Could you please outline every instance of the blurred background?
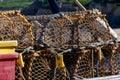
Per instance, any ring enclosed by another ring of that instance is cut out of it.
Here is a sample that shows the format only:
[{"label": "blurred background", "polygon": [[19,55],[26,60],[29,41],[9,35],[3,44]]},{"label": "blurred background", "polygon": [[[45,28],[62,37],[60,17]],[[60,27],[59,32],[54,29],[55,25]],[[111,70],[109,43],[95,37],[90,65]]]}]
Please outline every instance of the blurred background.
[{"label": "blurred background", "polygon": [[[22,13],[20,14],[27,15],[46,15],[51,14],[51,13],[49,5],[48,0],[0,0],[0,9],[1,11],[10,10],[18,10]],[[113,28],[120,28],[120,0],[79,0],[85,7],[87,9],[97,9],[101,11],[102,13],[107,15],[106,17],[109,22],[109,23],[112,27]],[[74,2],[74,0],[57,0],[57,2],[59,6],[61,11],[63,12],[80,11],[80,10]]]}]

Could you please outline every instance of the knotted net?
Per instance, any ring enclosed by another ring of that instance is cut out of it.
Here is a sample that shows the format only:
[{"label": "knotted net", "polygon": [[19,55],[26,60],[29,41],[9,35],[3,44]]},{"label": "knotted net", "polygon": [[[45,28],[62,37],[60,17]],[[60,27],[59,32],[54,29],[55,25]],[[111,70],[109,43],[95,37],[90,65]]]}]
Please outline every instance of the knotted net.
[{"label": "knotted net", "polygon": [[[96,11],[84,11],[80,12],[69,12],[67,13],[54,15],[53,17],[49,16],[46,17],[51,17],[47,20],[45,16],[45,20],[42,16],[39,16],[39,20],[38,18],[33,20],[38,20],[34,22],[35,26],[33,28],[33,34],[35,38],[36,36],[36,44],[40,46],[35,46],[36,51],[40,50],[41,52],[38,53],[39,56],[34,57],[29,57],[25,55],[24,56],[25,66],[23,70],[25,75],[26,79],[30,80],[31,79],[37,79],[35,80],[42,79],[47,79],[51,80],[52,79],[63,80],[67,79],[76,80],[84,78],[89,78],[106,76],[111,75],[119,74],[119,63],[120,61],[119,56],[120,58],[119,50],[120,46],[114,46],[120,44],[112,42],[117,38],[114,34],[111,34],[110,27],[104,15]],[[63,66],[60,68],[56,69],[56,56],[60,55],[62,52],[63,56],[63,61],[65,66]],[[43,48],[44,46],[45,48],[46,49],[41,49],[41,44]],[[67,51],[63,51],[68,49],[72,49]],[[56,55],[53,50],[53,48],[56,52]]]},{"label": "knotted net", "polygon": [[31,46],[33,43],[33,37],[31,31],[32,33],[31,28],[31,24],[27,21],[25,17],[20,14],[18,13],[20,12],[14,11],[7,11],[5,12],[1,12],[0,15],[0,39],[1,41],[6,40],[17,40],[18,42],[18,48],[25,48]]},{"label": "knotted net", "polygon": [[[53,16],[51,15],[43,16],[39,16],[39,20],[33,17],[31,19],[33,19],[37,21],[33,21],[27,16],[28,22],[25,18],[17,12],[12,11],[14,12],[9,11],[11,12],[4,12],[0,14],[0,31],[0,40],[18,40],[19,45],[18,45],[17,49],[24,49],[28,47],[33,45],[33,39],[35,43],[34,46],[34,50],[36,51],[31,52],[27,52],[23,54],[23,58],[25,66],[20,70],[18,64],[16,67],[16,80],[21,79],[20,77],[24,76],[25,79],[30,80],[46,80],[46,79],[50,80],[54,79],[59,80],[64,80],[68,79],[75,80],[83,78],[101,77],[102,76],[115,75],[120,73],[120,63],[120,47],[118,42],[115,43],[114,40],[116,39],[116,35],[112,33],[109,25],[104,15],[97,11],[92,11],[70,12],[66,13],[60,14],[62,13]],[[29,21],[35,25],[31,27],[31,25],[28,21]],[[33,55],[37,52],[37,56]],[[22,70],[23,76],[21,73]],[[63,57],[60,56],[62,55]]]}]

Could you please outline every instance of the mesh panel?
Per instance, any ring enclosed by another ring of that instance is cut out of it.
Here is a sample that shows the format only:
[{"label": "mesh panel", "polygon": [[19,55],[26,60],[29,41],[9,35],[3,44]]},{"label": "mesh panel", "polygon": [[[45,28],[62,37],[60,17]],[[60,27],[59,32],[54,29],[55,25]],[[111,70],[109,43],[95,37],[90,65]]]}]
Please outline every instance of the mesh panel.
[{"label": "mesh panel", "polygon": [[46,79],[51,80],[53,79],[58,80],[65,80],[65,75],[64,77],[63,70],[62,69],[58,69],[56,70],[56,74],[54,74],[55,70],[55,57],[52,53],[48,52],[43,51],[45,52],[39,53],[39,56],[34,58],[34,60],[32,56],[31,59],[29,56],[29,59],[27,56],[29,55],[25,55],[25,57],[27,57],[27,58],[23,58],[27,60],[23,60],[25,61],[25,67],[23,68],[24,74],[26,79],[31,80],[39,80],[37,79],[44,80],[48,80]]},{"label": "mesh panel", "polygon": [[32,26],[32,30],[34,38],[34,42],[38,44],[38,40],[40,36],[41,31],[42,33],[42,28],[45,26],[47,21],[52,15],[41,15],[39,16],[26,16],[26,19],[33,24]]},{"label": "mesh panel", "polygon": [[79,77],[80,79],[83,78],[87,78],[91,77],[91,58],[90,51],[86,52],[85,52],[81,50],[78,50],[74,51],[74,53],[68,53],[64,54],[64,61],[68,71],[69,71],[70,75],[70,78]]},{"label": "mesh panel", "polygon": [[[105,59],[99,60],[99,56],[97,52],[96,51],[97,46],[93,49],[88,48],[86,49],[75,49],[77,48],[72,46],[80,46],[78,47],[90,45],[91,43],[100,42],[105,42],[111,39],[113,39],[112,35],[109,32],[109,26],[106,21],[103,15],[95,12],[84,11],[86,12],[83,12],[64,13],[64,14],[69,17],[65,18],[64,15],[58,18],[54,17],[50,22],[46,24],[47,20],[46,18],[50,18],[52,16],[50,15],[42,17],[40,15],[40,18],[35,20],[39,20],[34,22],[35,24],[32,28],[32,32],[30,26],[25,25],[29,23],[25,21],[17,16],[13,16],[17,13],[5,14],[5,13],[1,16],[0,27],[1,25],[0,31],[1,29],[0,36],[0,40],[18,40],[19,44],[18,48],[25,48],[31,45],[33,40],[32,38],[31,40],[32,34],[29,33],[33,32],[34,38],[34,41],[35,39],[37,45],[40,40],[41,34],[42,32],[46,33],[42,36],[44,36],[43,41],[44,43],[51,46],[55,48],[67,49],[72,48],[72,51],[63,53],[64,57],[65,68],[58,69],[54,69],[56,68],[55,59],[55,55],[51,52],[45,49],[39,53],[37,54],[40,56],[35,56],[34,57],[32,53],[29,53],[23,54],[23,58],[25,63],[25,67],[22,70],[24,76],[26,80],[53,80],[51,79],[60,80],[66,80],[67,77],[71,79],[71,80],[85,78],[99,77],[102,76],[115,75],[120,73],[120,46],[116,49],[114,49],[117,43],[115,44],[102,47],[102,51]],[[21,79],[21,73],[20,73],[18,65],[16,67],[16,80]],[[32,22],[32,21],[29,17],[29,21],[30,21]],[[67,76],[66,77],[65,72],[67,72]],[[38,49],[36,51],[40,50],[42,49]],[[34,19],[33,17],[32,17],[33,21]],[[33,48],[37,48],[39,47],[35,47]],[[106,28],[102,28],[105,27],[106,25]],[[73,24],[71,22],[72,20]],[[46,29],[45,31],[43,30]]]},{"label": "mesh panel", "polygon": [[5,12],[1,13],[0,18],[1,19],[0,22],[0,40],[18,40],[18,48],[24,48],[30,46],[32,42],[30,31],[31,30],[30,27],[30,23],[28,22],[27,21],[24,17],[17,12],[15,11],[7,11],[9,12]]},{"label": "mesh panel", "polygon": [[[85,78],[100,77],[114,75],[116,75],[120,73],[120,69],[119,65],[120,61],[120,47],[116,48],[114,53],[110,52],[114,50],[116,44],[112,44],[114,45],[108,45],[102,48],[102,51],[105,58],[104,58],[101,60],[99,60],[99,55],[96,51],[96,49],[88,49],[82,50],[76,49],[71,52],[65,53],[64,56],[64,61],[66,69],[69,75],[68,77],[73,80]],[[40,53],[39,52],[39,56],[35,57],[30,57],[30,53],[29,55],[24,55],[25,68],[24,66],[23,71],[23,72],[26,79],[28,80],[35,79],[35,80],[42,79],[50,79],[50,80],[55,78],[57,80],[65,80],[67,78],[64,74],[64,71],[62,69],[58,69],[56,70],[56,74],[54,74],[55,70],[55,65],[56,67],[55,60],[55,55],[47,50]],[[92,54],[93,52],[93,56]]]},{"label": "mesh panel", "polygon": [[[71,48],[71,46],[86,46],[92,44],[90,43],[100,42],[104,42],[109,40],[114,39],[110,33],[109,32],[109,26],[107,22],[106,21],[106,20],[103,15],[98,12],[92,11],[94,12],[90,11],[84,11],[86,12],[77,13],[65,14],[68,16],[65,16],[64,15],[61,17],[57,18],[53,16],[47,24],[47,26],[46,26],[41,30],[43,30],[41,34],[41,39],[44,41],[40,41],[50,46],[64,49],[69,48]],[[73,24],[69,22],[71,22],[72,20]],[[66,19],[65,17],[66,17],[68,18]],[[104,37],[105,36],[107,37]]]},{"label": "mesh panel", "polygon": [[15,80],[21,80],[22,78],[22,72],[21,74],[19,66],[16,62],[16,64],[15,71],[16,69],[15,73],[16,77],[15,75]]},{"label": "mesh panel", "polygon": [[[93,54],[93,56],[95,57],[92,58],[92,54],[91,50],[86,52],[85,54],[84,52],[84,55],[79,57],[77,60],[77,65],[76,63],[77,67],[75,68],[76,70],[74,76],[74,77],[81,78],[88,78],[97,77],[101,77],[113,75],[119,74],[120,68],[119,70],[120,55],[119,49],[120,47],[117,48],[114,53],[109,51],[113,51],[114,50],[113,48],[115,47],[112,47],[117,44],[115,44],[113,45],[109,45],[102,48],[103,54],[105,58],[101,61],[97,58],[98,54],[97,56],[95,51],[93,51],[94,56]],[[92,62],[92,60],[94,58],[94,61]],[[107,49],[109,52],[106,51]],[[94,64],[92,66],[92,63]],[[68,69],[70,68],[69,66]],[[111,46],[112,48],[110,48]],[[81,54],[80,52],[79,54]],[[104,51],[105,49],[105,52]],[[113,55],[110,55],[111,54]]]}]

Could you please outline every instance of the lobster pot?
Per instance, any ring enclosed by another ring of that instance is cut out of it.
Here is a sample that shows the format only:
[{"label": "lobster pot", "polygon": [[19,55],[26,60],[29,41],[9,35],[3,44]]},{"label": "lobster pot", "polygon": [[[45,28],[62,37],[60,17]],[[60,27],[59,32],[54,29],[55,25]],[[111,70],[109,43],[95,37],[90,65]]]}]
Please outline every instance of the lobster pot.
[{"label": "lobster pot", "polygon": [[[24,16],[22,16],[19,12],[15,11],[3,11],[5,12],[1,12],[0,15],[0,41],[8,41],[8,42],[12,40],[17,40],[18,42],[18,46],[12,45],[12,47],[15,46],[15,50],[18,49],[24,49],[30,46],[32,46],[33,42],[33,38],[31,29],[31,25]],[[15,74],[15,80],[23,79],[22,78],[22,71],[19,65],[18,64],[17,62],[16,65],[16,70],[14,76]],[[14,49],[12,50],[12,48],[9,46],[13,43],[9,43],[9,45],[0,45],[3,46],[7,46],[7,48],[3,47],[2,48],[1,50],[3,51],[3,49],[6,53],[10,53],[12,51],[12,53]],[[19,50],[18,52],[20,52]]]},{"label": "lobster pot", "polygon": [[58,16],[54,15],[51,18],[50,17],[48,22],[47,20],[45,25],[41,25],[41,27],[39,27],[39,30],[36,30],[40,33],[38,38],[38,36],[36,36],[36,37],[39,43],[43,45],[46,44],[47,46],[51,46],[55,48],[60,48],[64,50],[65,49],[66,49],[78,46],[83,47],[85,47],[92,44],[103,43],[108,41],[113,40],[117,37],[110,33],[110,31],[111,29],[106,19],[104,18],[106,17],[99,12],[97,11],[84,11],[80,12],[76,12],[70,13],[58,14]]},{"label": "lobster pot", "polygon": [[[109,25],[104,15],[99,12],[99,11],[94,10],[92,11],[72,12],[67,13],[43,16],[33,17],[35,16],[29,17],[30,16],[27,17],[30,22],[34,24],[31,29],[32,29],[32,36],[34,36],[34,39],[28,39],[30,40],[34,40],[34,46],[35,52],[29,52],[22,55],[23,56],[23,60],[25,64],[24,68],[22,68],[22,72],[25,79],[28,80],[53,80],[66,80],[70,79],[72,80],[76,80],[84,78],[89,78],[106,76],[119,74],[120,68],[119,69],[120,63],[120,48],[119,43],[114,43],[115,37],[116,39],[115,35],[111,34],[111,30]],[[60,53],[63,57],[63,61],[59,59]],[[19,71],[16,71],[16,76],[19,76]],[[60,65],[56,63],[58,59],[58,61],[60,60]],[[65,50],[67,50],[70,49],[72,50],[66,52]],[[64,64],[61,68],[61,63]],[[40,17],[39,19],[37,18]]]},{"label": "lobster pot", "polygon": [[[27,20],[34,24],[32,27],[33,34],[34,38],[34,41],[36,41],[40,43],[44,43],[50,46],[64,48],[62,49],[67,49],[72,47],[75,46],[87,46],[92,44],[90,43],[102,43],[110,40],[114,40],[115,37],[114,36],[110,34],[110,27],[106,19],[105,20],[105,15],[101,14],[99,11],[95,10],[91,11],[87,11],[73,12],[66,12],[61,14],[49,15],[31,16],[26,16]],[[44,39],[42,38],[43,36],[44,38]]]},{"label": "lobster pot", "polygon": [[[64,60],[65,68],[57,68],[56,70],[56,55],[49,50],[45,49],[38,49],[41,51],[36,52],[37,54],[37,56],[35,56],[35,53],[31,53],[23,54],[23,57],[25,65],[22,69],[23,74],[22,74],[26,80],[39,80],[37,79],[43,80],[47,79],[52,80],[52,79],[59,80],[66,80],[68,79],[75,80],[87,78],[102,77],[114,75],[118,75],[120,72],[120,44],[118,43],[114,44],[110,44],[103,47],[99,49],[100,48],[96,48],[78,49],[74,49],[70,52],[65,53],[63,54],[64,58]],[[21,74],[19,71],[19,69],[17,69],[16,73],[17,71],[16,77],[21,76]],[[101,52],[99,51],[100,49],[101,51]],[[16,79],[18,79],[17,77]]]},{"label": "lobster pot", "polygon": [[[102,77],[114,75],[118,75],[120,72],[120,53],[119,51],[120,47],[117,47],[115,50],[116,44],[112,45],[107,45],[102,48],[101,47],[102,55],[100,60],[100,58],[101,52],[100,54],[97,48],[91,49],[86,49],[82,50],[78,49],[79,50],[74,50],[74,53],[68,53],[64,54],[64,62],[68,71],[70,75],[70,78],[74,80],[87,78]],[[118,43],[117,45],[119,45]]]},{"label": "lobster pot", "polygon": [[16,48],[23,49],[27,47],[31,46],[32,42],[33,41],[31,31],[32,33],[31,28],[31,24],[27,21],[25,17],[20,14],[19,12],[15,11],[8,11],[4,12],[1,12],[0,17],[0,39],[1,41],[16,40],[18,41],[18,47]]},{"label": "lobster pot", "polygon": [[23,55],[23,56],[25,64],[24,68],[22,69],[24,77],[26,78],[24,79],[31,80],[39,80],[37,79],[44,80],[48,80],[46,79],[51,80],[53,79],[58,80],[65,80],[66,78],[64,75],[64,73],[61,67],[61,69],[55,69],[55,55],[49,51],[47,50],[42,50],[40,53],[39,51],[37,56],[32,56],[35,54]]}]

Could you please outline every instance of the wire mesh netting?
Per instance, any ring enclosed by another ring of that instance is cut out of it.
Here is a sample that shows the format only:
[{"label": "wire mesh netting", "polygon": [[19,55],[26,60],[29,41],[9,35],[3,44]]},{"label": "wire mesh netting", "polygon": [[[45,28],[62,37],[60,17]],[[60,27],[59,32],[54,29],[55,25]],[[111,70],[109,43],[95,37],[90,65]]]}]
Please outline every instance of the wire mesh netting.
[{"label": "wire mesh netting", "polygon": [[[75,13],[71,13],[67,14],[67,16],[63,14],[59,15],[56,15],[51,18],[46,25],[40,30],[42,30],[39,41],[41,45],[42,43],[47,45],[50,46],[57,48],[61,48],[65,49],[70,48],[74,46],[87,46],[91,44],[92,43],[100,42],[104,42],[109,40],[113,40],[115,39],[113,35],[108,31],[110,31],[110,27],[107,22],[104,15],[101,14],[97,11],[82,11],[84,12]],[[105,36],[107,37],[104,37]]]},{"label": "wire mesh netting", "polygon": [[[105,47],[101,48],[102,52],[101,54],[97,48],[89,49],[74,49],[70,52],[67,52],[63,54],[64,58],[63,62],[64,60],[65,67],[63,67],[56,69],[56,55],[53,53],[48,49],[38,49],[42,51],[39,54],[38,52],[38,56],[34,57],[27,54],[22,58],[24,58],[25,66],[22,70],[24,75],[27,80],[31,80],[36,79],[34,80],[42,79],[46,79],[53,80],[51,79],[60,80],[64,80],[68,79],[73,80],[77,80],[86,78],[101,77],[113,75],[116,75],[120,73],[120,65],[119,67],[120,59],[120,46],[116,47],[113,45],[120,45],[120,44],[114,44],[110,45],[106,45]],[[102,57],[101,55],[102,54]]]},{"label": "wire mesh netting", "polygon": [[31,26],[29,22],[21,15],[16,11],[5,11],[7,12],[2,12],[0,15],[0,40],[18,40],[18,48],[24,48],[30,46],[32,42],[31,39],[32,41],[31,37],[31,33],[30,35],[31,28],[30,30],[31,27],[29,26]]},{"label": "wire mesh netting", "polygon": [[[101,14],[93,11],[94,12],[84,11],[86,12],[81,12],[65,13],[66,16],[62,15],[58,15],[51,18],[51,14],[50,15],[46,17],[51,19],[48,20],[43,18],[41,19],[37,19],[33,20],[34,25],[33,30],[33,34],[35,38],[36,36],[37,45],[42,44],[42,45],[47,44],[45,45],[51,46],[55,48],[60,48],[60,53],[59,50],[56,54],[57,56],[58,55],[63,52],[61,50],[72,48],[71,51],[63,53],[64,58],[63,60],[65,65],[63,70],[62,68],[56,70],[56,60],[55,55],[54,56],[52,51],[51,53],[51,48],[48,48],[48,50],[44,49],[45,51],[42,51],[43,49],[36,49],[41,51],[38,56],[33,58],[34,57],[27,57],[31,55],[24,55],[24,58],[25,66],[23,69],[25,78],[29,80],[32,79],[37,79],[35,80],[42,79],[47,79],[51,80],[52,79],[63,80],[68,79],[75,80],[87,78],[100,77],[106,76],[119,74],[119,70],[120,55],[119,50],[120,46],[115,46],[120,44],[112,42],[112,46],[109,40],[113,40],[115,39],[113,35],[109,33],[109,26],[104,16],[104,15]],[[58,73],[54,74],[57,70]],[[94,43],[98,42],[98,44],[94,44]],[[80,47],[75,47],[73,46],[78,46]],[[92,44],[95,46],[90,45]],[[43,20],[44,22],[41,21]],[[39,47],[34,47],[37,48]]]},{"label": "wire mesh netting", "polygon": [[38,56],[33,58],[33,57],[29,55],[25,56],[27,55],[24,55],[25,67],[23,69],[24,72],[23,73],[26,79],[29,80],[39,80],[37,79],[42,80],[48,80],[46,79],[51,80],[53,79],[58,80],[65,80],[65,78],[64,73],[62,69],[57,69],[56,73],[54,72],[55,70],[55,66],[56,68],[55,63],[55,55],[49,51],[43,51],[40,53],[38,53]]},{"label": "wire mesh netting", "polygon": [[18,65],[16,63],[15,72],[15,80],[18,80],[22,79],[22,76]]},{"label": "wire mesh netting", "polygon": [[[79,52],[77,56],[79,56],[74,67],[75,67],[74,72],[74,74],[72,70],[71,74],[72,73],[74,77],[75,78],[79,78],[77,79],[81,78],[83,79],[85,78],[100,77],[114,75],[119,74],[119,64],[120,60],[119,57],[120,59],[120,54],[118,50],[120,48],[117,48],[113,54],[113,52],[109,52],[105,51],[104,53],[104,51],[106,47],[106,50],[111,51],[109,50],[113,51],[113,47],[112,49],[108,48],[108,46],[105,47],[101,49],[104,49],[102,50],[104,57],[102,60],[99,60],[99,55],[97,51],[95,50],[97,49],[92,49],[84,50],[81,52]],[[82,55],[82,56],[79,55],[83,54]],[[112,44],[111,46],[113,46]]]},{"label": "wire mesh netting", "polygon": [[[103,51],[105,58],[103,61],[103,63],[98,62],[96,66],[97,67],[97,71],[95,72],[97,72],[97,76],[102,76],[106,75],[107,76],[119,74],[120,69],[118,68],[120,68],[119,65],[120,59],[120,55],[119,48],[114,49],[115,47],[115,45],[109,45],[107,46],[105,47],[107,48],[103,48]],[[102,66],[103,64],[104,66],[103,67],[105,68],[102,68]],[[102,71],[100,70],[103,69]]]},{"label": "wire mesh netting", "polygon": [[[22,53],[23,59],[25,66],[21,69],[17,63],[16,68],[16,80],[18,80],[22,78],[28,80],[67,80],[65,79],[72,80],[76,80],[86,78],[100,77],[104,76],[115,75],[120,73],[120,45],[118,42],[114,42],[116,38],[110,31],[111,31],[110,27],[108,23],[105,18],[106,17],[97,11],[82,11],[80,12],[70,12],[61,14],[55,14],[54,16],[50,15],[43,16],[39,16],[39,18],[33,16],[31,17],[26,17],[28,21],[18,13],[16,12],[11,12],[1,13],[0,28],[0,40],[18,40],[19,45],[18,45],[17,49],[25,49],[28,47],[33,45],[33,51],[31,52],[30,53],[28,49],[25,53]],[[32,28],[31,25],[32,24],[34,24]],[[29,22],[27,21],[31,22],[31,24]]]}]

